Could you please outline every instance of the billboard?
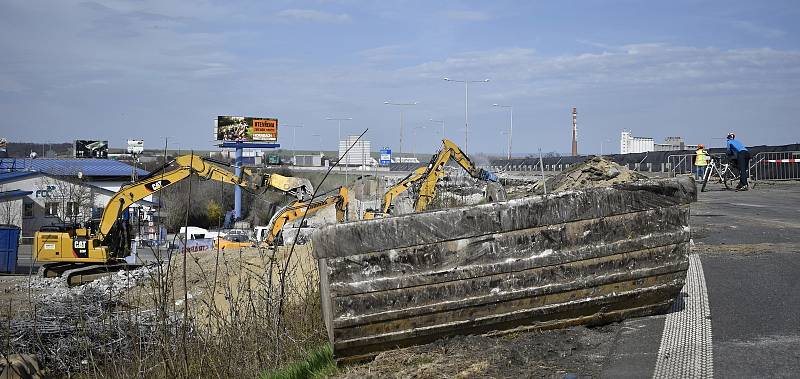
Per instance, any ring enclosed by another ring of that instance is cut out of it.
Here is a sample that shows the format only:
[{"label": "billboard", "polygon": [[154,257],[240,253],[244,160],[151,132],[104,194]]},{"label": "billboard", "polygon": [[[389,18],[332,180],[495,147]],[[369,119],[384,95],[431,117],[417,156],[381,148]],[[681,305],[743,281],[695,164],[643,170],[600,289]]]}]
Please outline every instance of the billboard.
[{"label": "billboard", "polygon": [[277,141],[278,124],[278,120],[273,118],[239,117],[241,116],[218,116],[217,121],[217,126],[215,129],[216,140],[223,141],[264,141],[273,142]]},{"label": "billboard", "polygon": [[143,144],[143,140],[127,140],[127,152],[130,154],[140,154],[142,153],[144,149]]},{"label": "billboard", "polygon": [[74,146],[75,158],[108,158],[108,141],[90,140],[76,140]]}]

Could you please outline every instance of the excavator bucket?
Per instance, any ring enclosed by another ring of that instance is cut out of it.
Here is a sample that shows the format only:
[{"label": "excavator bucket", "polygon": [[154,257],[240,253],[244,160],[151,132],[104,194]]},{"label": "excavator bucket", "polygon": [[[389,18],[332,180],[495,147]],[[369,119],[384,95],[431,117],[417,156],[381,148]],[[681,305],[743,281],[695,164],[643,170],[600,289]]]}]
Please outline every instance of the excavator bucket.
[{"label": "excavator bucket", "polygon": [[294,194],[299,199],[304,199],[311,196],[313,192],[313,186],[308,178],[296,177],[289,177],[278,174],[271,174],[263,176],[261,186],[267,188],[274,188],[285,192]]},{"label": "excavator bucket", "polygon": [[337,360],[370,356],[385,350],[422,343],[457,334],[489,334],[610,322],[629,317],[665,312],[671,306],[685,282],[689,249],[689,204],[696,200],[696,187],[690,177],[672,179],[647,180],[601,188],[524,198],[473,206],[437,210],[393,217],[325,226],[312,235],[312,250],[320,269],[322,306],[329,338]]}]

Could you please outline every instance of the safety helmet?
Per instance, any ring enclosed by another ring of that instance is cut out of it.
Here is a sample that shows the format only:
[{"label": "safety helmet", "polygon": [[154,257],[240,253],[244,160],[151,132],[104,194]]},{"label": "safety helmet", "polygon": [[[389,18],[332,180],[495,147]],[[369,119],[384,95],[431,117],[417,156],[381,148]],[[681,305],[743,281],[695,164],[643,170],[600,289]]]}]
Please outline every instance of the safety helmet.
[{"label": "safety helmet", "polygon": [[727,136],[726,138],[729,140],[734,139],[735,139],[735,134],[732,132],[730,132]]},{"label": "safety helmet", "polygon": [[698,149],[703,149],[705,148],[704,144],[699,144],[697,145]]}]

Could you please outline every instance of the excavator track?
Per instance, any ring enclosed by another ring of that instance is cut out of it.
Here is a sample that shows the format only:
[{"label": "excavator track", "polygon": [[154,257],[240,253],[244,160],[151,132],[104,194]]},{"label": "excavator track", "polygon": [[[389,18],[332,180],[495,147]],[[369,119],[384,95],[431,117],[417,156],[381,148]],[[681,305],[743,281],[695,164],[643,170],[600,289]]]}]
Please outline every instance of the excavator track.
[{"label": "excavator track", "polygon": [[57,262],[43,265],[40,270],[41,276],[50,278],[59,277],[70,287],[77,286],[104,277],[112,275],[118,271],[131,270],[141,267],[141,265],[131,264],[124,261],[114,263],[102,264],[71,263]]}]

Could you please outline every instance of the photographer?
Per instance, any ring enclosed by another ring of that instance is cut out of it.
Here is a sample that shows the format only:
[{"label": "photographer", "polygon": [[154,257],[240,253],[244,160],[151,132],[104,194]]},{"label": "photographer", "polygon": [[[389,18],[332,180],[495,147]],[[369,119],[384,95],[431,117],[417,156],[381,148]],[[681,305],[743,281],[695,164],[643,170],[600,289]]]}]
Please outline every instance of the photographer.
[{"label": "photographer", "polygon": [[736,161],[740,177],[740,181],[736,188],[737,191],[744,191],[748,190],[748,169],[751,156],[746,147],[740,142],[735,139],[735,134],[731,132],[727,136],[727,154],[730,159]]}]

